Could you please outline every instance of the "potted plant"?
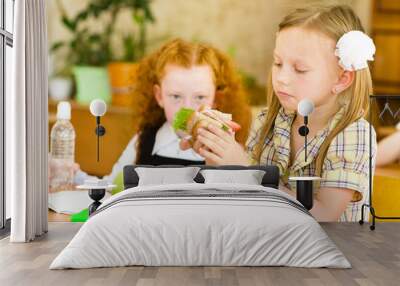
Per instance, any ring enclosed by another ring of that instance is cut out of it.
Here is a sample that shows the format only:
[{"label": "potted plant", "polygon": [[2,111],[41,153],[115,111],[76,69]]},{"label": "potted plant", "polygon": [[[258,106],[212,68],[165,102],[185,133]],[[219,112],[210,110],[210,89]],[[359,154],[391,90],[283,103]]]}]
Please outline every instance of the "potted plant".
[{"label": "potted plant", "polygon": [[[66,57],[69,63],[68,66],[72,67],[71,72],[74,74],[76,83],[76,101],[83,103],[88,103],[95,98],[100,98],[110,103],[111,95],[109,78],[107,66],[110,62],[121,60],[133,61],[144,55],[146,48],[146,27],[148,23],[154,21],[152,13],[150,9],[150,0],[91,0],[85,8],[72,18],[68,16],[60,0],[57,1],[61,16],[63,25],[71,32],[72,38],[68,41],[55,42],[50,51],[54,52],[62,48],[67,48]],[[134,24],[132,24],[132,31],[128,37],[124,41],[125,45],[124,58],[119,59],[114,55],[111,40],[111,36],[115,34],[115,23],[120,12],[129,9],[133,14],[134,23],[138,26],[139,34],[137,37],[133,37]],[[87,24],[88,20],[93,19],[99,19],[101,16],[103,21],[104,29],[100,32],[95,32],[90,29]],[[107,14],[107,18],[102,16]]]},{"label": "potted plant", "polygon": [[73,85],[71,75],[63,68],[55,67],[54,65],[53,58],[49,56],[49,95],[51,100],[56,101],[64,101],[70,99],[72,93],[72,89]]},{"label": "potted plant", "polygon": [[122,37],[123,48],[124,48],[123,56],[119,59],[108,64],[108,68],[112,90],[112,101],[113,105],[126,106],[132,106],[134,99],[131,91],[134,87],[135,78],[137,66],[137,62],[145,55],[147,46],[147,33],[146,29],[148,21],[155,21],[150,10],[151,9],[143,9],[139,10],[137,9],[132,11],[132,20],[137,28],[136,33],[132,32]]}]

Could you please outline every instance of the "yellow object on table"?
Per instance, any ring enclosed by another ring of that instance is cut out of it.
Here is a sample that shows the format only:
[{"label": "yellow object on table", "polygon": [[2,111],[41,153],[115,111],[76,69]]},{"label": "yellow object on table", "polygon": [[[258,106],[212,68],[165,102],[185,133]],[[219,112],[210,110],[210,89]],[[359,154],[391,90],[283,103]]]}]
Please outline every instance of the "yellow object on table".
[{"label": "yellow object on table", "polygon": [[116,187],[114,187],[112,191],[112,195],[116,194],[124,190],[123,174],[122,170],[116,177],[113,182],[114,185],[116,185]]},{"label": "yellow object on table", "polygon": [[[376,168],[375,172],[374,181],[374,185],[372,197],[372,204],[375,210],[375,215],[383,217],[400,217],[400,164],[395,164],[382,167]],[[396,221],[400,222],[400,220],[383,220],[375,219],[378,221]]]}]

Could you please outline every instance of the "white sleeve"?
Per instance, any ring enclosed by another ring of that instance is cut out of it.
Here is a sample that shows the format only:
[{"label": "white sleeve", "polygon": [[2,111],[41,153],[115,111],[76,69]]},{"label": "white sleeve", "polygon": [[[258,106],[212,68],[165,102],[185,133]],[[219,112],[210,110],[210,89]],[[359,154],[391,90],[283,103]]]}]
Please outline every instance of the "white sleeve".
[{"label": "white sleeve", "polygon": [[138,135],[136,134],[135,134],[130,141],[118,160],[113,166],[111,174],[108,175],[103,177],[103,179],[107,179],[110,183],[112,183],[119,173],[123,171],[124,166],[133,164],[136,160],[136,144],[138,139]]}]

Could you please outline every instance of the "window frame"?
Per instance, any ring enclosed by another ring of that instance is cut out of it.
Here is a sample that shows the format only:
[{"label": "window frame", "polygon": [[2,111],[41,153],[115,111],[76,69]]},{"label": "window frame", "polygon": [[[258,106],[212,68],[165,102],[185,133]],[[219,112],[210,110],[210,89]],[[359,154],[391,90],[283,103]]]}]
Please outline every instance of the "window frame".
[{"label": "window frame", "polygon": [[[5,79],[6,75],[6,59],[8,55],[6,54],[7,46],[13,49],[13,34],[6,30],[6,0],[0,0],[0,11],[1,15],[0,28],[0,99],[0,237],[7,235],[10,231],[10,219],[6,219],[6,204],[5,173],[5,130],[6,126],[5,121],[5,103],[6,83]],[[7,0],[12,2],[13,8],[12,10],[14,14],[10,16],[14,19],[15,14],[15,0]],[[11,31],[14,31],[14,27],[12,27]]]}]

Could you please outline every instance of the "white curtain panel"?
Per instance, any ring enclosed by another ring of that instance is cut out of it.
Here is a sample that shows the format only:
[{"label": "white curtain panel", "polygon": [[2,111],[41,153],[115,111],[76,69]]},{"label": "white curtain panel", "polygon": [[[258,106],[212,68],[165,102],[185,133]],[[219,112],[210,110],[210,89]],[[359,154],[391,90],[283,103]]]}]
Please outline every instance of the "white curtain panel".
[{"label": "white curtain panel", "polygon": [[13,53],[14,58],[13,85],[13,92],[6,100],[6,187],[11,189],[11,231],[10,242],[28,242],[48,231],[47,215],[48,189],[47,161],[48,145],[48,99],[47,64],[48,54],[45,0],[15,0],[14,44]]}]

